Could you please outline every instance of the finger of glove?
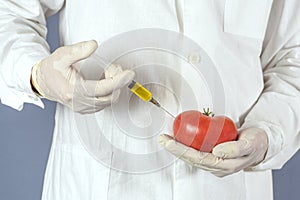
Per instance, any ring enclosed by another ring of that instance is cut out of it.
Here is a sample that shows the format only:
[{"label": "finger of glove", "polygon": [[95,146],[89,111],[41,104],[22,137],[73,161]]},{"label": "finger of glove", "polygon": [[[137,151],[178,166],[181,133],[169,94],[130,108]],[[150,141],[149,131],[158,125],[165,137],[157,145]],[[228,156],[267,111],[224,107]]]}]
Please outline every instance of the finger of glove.
[{"label": "finger of glove", "polygon": [[112,94],[100,98],[94,97],[88,97],[80,99],[81,100],[76,100],[76,102],[73,102],[73,104],[72,109],[76,112],[78,112],[82,114],[89,114],[94,113],[101,110],[106,107],[110,105],[114,100],[114,98]]},{"label": "finger of glove", "polygon": [[226,159],[232,159],[242,157],[248,155],[253,151],[251,146],[247,140],[243,139],[238,139],[240,140],[228,142],[222,143],[213,148],[212,154],[218,157]]},{"label": "finger of glove", "polygon": [[203,152],[201,152],[177,142],[170,136],[168,135],[163,134],[159,136],[159,143],[168,151],[177,157],[191,164],[200,168],[203,166],[203,169],[208,170],[207,166],[209,167],[214,165],[215,159],[214,161],[215,158],[211,156],[211,154]]},{"label": "finger of glove", "polygon": [[67,46],[62,47],[57,49],[53,54],[56,58],[62,62],[63,66],[69,66],[73,64],[90,56],[98,47],[98,45],[96,41],[94,40],[90,40],[92,41],[86,41],[82,42]]},{"label": "finger of glove", "polygon": [[116,90],[113,94],[110,94],[106,96],[96,97],[86,97],[83,101],[82,99],[81,104],[85,104],[87,106],[98,110],[100,108],[106,107],[113,103],[115,103],[119,97],[120,93],[120,90]]},{"label": "finger of glove", "polygon": [[117,90],[115,90],[112,94],[106,95],[108,96],[95,97],[95,105],[99,107],[99,106],[103,106],[103,105],[107,106],[114,103],[118,100],[120,93],[120,89]]},{"label": "finger of glove", "polygon": [[121,66],[119,65],[111,64],[113,65],[111,65],[107,68],[105,70],[105,78],[109,78],[113,77],[119,73],[121,73],[123,71]]},{"label": "finger of glove", "polygon": [[123,87],[131,82],[135,75],[133,71],[129,70],[125,70],[115,76],[111,78],[108,78],[96,81],[97,80],[87,80],[83,82],[83,87],[85,91],[87,96],[94,97],[100,97],[109,95],[113,93],[117,90]]},{"label": "finger of glove", "polygon": [[248,167],[252,165],[254,161],[254,157],[250,156],[246,156],[234,159],[224,159],[224,161],[217,166],[219,168],[224,170],[219,171],[219,173],[214,174],[220,177],[222,177],[241,171],[239,170],[243,170]]}]

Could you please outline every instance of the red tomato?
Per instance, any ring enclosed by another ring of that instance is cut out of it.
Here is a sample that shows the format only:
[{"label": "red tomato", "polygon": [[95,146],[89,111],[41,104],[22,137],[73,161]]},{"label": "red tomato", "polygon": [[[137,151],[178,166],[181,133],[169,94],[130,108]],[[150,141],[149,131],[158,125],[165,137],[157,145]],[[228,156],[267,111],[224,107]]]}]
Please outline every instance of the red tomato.
[{"label": "red tomato", "polygon": [[190,110],[192,111],[186,111],[178,115],[175,120],[173,125],[174,135],[176,140],[188,146],[203,152],[212,152],[212,149],[217,145],[224,142],[236,140],[238,135],[237,129],[235,125],[231,119],[225,116],[210,116],[211,112],[207,109],[202,113],[198,111]]}]

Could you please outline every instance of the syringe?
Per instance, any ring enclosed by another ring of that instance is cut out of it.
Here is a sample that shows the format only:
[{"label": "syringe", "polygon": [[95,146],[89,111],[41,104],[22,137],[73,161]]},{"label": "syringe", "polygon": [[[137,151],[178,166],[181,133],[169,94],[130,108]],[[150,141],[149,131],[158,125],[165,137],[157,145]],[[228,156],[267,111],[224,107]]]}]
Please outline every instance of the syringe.
[{"label": "syringe", "polygon": [[154,104],[156,106],[160,108],[169,115],[174,118],[176,117],[173,115],[163,107],[162,107],[158,101],[153,98],[152,93],[139,83],[133,80],[128,86],[129,89],[136,95],[141,99],[146,102],[150,102]]}]

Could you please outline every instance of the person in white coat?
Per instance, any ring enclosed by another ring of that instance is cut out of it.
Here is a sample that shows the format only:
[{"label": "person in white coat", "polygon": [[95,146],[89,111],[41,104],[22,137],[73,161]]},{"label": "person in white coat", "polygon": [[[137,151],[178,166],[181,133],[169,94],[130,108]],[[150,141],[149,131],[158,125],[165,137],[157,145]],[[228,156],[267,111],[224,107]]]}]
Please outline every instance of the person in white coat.
[{"label": "person in white coat", "polygon": [[[56,113],[54,134],[44,182],[42,200],[89,199],[172,199],[178,200],[189,199],[193,200],[204,199],[273,199],[271,169],[277,169],[283,166],[299,148],[300,120],[300,1],[296,0],[222,0],[218,1],[150,0],[113,1],[97,0],[84,1],[42,0],[19,1],[1,0],[0,5],[0,92],[1,102],[18,110],[22,109],[24,103],[31,103],[43,107],[42,97],[58,102]],[[81,75],[72,65],[88,57],[97,49],[97,44],[123,32],[143,28],[160,28],[182,33],[201,45],[215,64],[223,81],[224,86],[227,114],[239,125],[240,135],[237,141],[225,143],[216,147],[212,153],[205,153],[190,149],[176,142],[171,138],[164,135],[160,136],[160,142],[166,149],[180,158],[169,166],[151,173],[135,174],[112,170],[94,159],[82,143],[77,132],[73,112],[86,114],[99,112],[106,125],[113,127],[113,118],[108,112],[111,101],[115,101],[119,95],[111,95],[115,90],[119,91],[133,79],[135,73],[129,69],[125,70],[113,65],[106,70],[104,78],[100,80],[91,80]],[[45,18],[60,11],[60,36],[62,47],[50,54],[46,38],[47,31]]]}]

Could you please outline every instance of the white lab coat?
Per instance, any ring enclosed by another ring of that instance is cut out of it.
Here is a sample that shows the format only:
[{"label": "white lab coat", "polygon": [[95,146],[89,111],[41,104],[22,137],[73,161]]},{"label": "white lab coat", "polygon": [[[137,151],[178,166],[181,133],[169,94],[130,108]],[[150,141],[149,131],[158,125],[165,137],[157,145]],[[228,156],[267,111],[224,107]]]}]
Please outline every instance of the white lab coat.
[{"label": "white lab coat", "polygon": [[[144,174],[136,174],[124,173],[112,170],[95,160],[81,142],[72,111],[58,103],[55,120],[56,122],[51,149],[45,176],[42,200],[89,199],[159,199],[190,200],[203,199],[208,200],[231,199],[272,199],[272,182],[271,169],[280,168],[298,149],[300,142],[300,100],[299,96],[300,84],[300,0],[224,0],[214,1],[192,0],[133,0],[129,1],[111,0],[66,1],[60,0],[21,0],[17,1],[0,0],[0,94],[1,102],[16,109],[21,110],[25,102],[43,106],[42,102],[31,91],[29,81],[32,65],[49,55],[49,48],[46,39],[46,28],[45,17],[60,11],[60,28],[61,44],[66,45],[95,38],[99,44],[117,34],[139,28],[161,28],[183,33],[195,41],[205,50],[216,66],[224,84],[226,107],[226,114],[242,127],[255,126],[262,128],[268,133],[269,147],[265,160],[247,172],[242,171],[224,178],[218,178],[206,172],[190,166],[181,161],[177,161],[168,167],[155,172]],[[105,119],[107,124],[113,123],[112,117],[108,114]]]}]

